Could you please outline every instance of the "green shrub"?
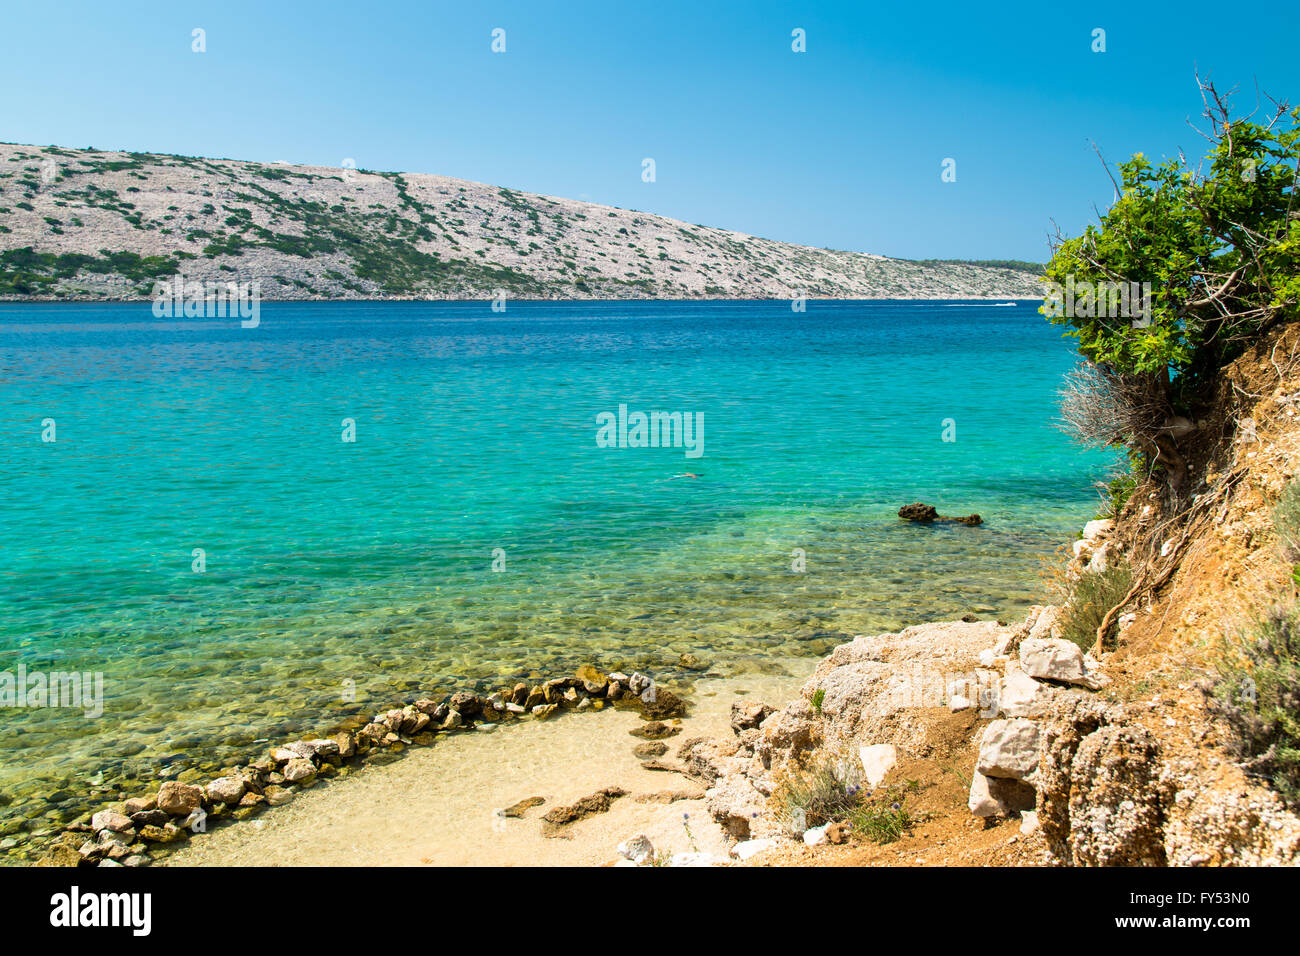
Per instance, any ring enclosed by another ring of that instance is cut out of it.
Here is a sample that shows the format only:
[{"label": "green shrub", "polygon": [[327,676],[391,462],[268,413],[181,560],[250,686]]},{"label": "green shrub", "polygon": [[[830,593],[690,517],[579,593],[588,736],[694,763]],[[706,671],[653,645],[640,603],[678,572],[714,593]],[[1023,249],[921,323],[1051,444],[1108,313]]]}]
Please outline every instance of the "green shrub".
[{"label": "green shrub", "polygon": [[1096,646],[1096,632],[1108,612],[1123,600],[1132,585],[1133,575],[1129,564],[1117,560],[1103,572],[1083,572],[1062,610],[1059,621],[1063,637],[1075,643],[1087,653]]},{"label": "green shrub", "polygon": [[878,844],[890,843],[899,839],[912,824],[909,814],[900,801],[888,804],[864,802],[847,816],[853,832]]},{"label": "green shrub", "polygon": [[1271,610],[1251,632],[1228,645],[1217,665],[1217,677],[1212,694],[1213,709],[1225,719],[1231,731],[1229,747],[1249,774],[1267,779],[1290,806],[1300,807],[1300,610],[1294,608]]}]

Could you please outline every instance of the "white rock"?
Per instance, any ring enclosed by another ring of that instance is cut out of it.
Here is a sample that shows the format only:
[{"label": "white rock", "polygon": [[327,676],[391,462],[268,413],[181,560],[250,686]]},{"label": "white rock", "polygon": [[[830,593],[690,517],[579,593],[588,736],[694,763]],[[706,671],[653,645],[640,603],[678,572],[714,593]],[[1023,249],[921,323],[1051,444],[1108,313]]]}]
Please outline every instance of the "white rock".
[{"label": "white rock", "polygon": [[614,863],[614,867],[636,867],[640,864],[628,859],[620,859]]},{"label": "white rock", "polygon": [[1033,716],[1038,706],[1046,695],[1041,693],[1043,686],[1019,668],[1008,667],[1007,676],[1000,682],[998,702],[1000,715],[1006,717],[1024,717]]},{"label": "white rock", "polygon": [[650,839],[644,834],[640,834],[618,845],[617,850],[620,856],[639,865],[646,863],[653,859],[654,849]]},{"label": "white rock", "polygon": [[877,787],[897,762],[897,751],[893,744],[878,744],[860,747],[859,754],[865,777],[869,785],[873,788]]},{"label": "white rock", "polygon": [[1086,683],[1087,671],[1081,649],[1073,642],[1061,639],[1040,639],[1030,637],[1020,645],[1020,661],[1025,673],[1032,677],[1076,684]]},{"label": "white rock", "polygon": [[992,668],[997,657],[995,650],[990,648],[980,652],[978,658],[980,666],[984,668]]},{"label": "white rock", "polygon": [[990,778],[977,771],[973,775],[967,806],[976,817],[1005,816],[1017,811],[1033,810],[1036,800],[1036,793],[1033,787],[1021,781],[1002,778]]},{"label": "white rock", "polygon": [[1037,770],[1041,749],[1041,736],[1039,726],[1033,721],[1021,718],[994,720],[987,726],[981,739],[976,770],[985,776],[1023,780]]},{"label": "white rock", "polygon": [[1072,550],[1074,558],[1082,560],[1086,560],[1086,553],[1091,551],[1091,543],[1086,540],[1081,539],[1074,541],[1072,546]]},{"label": "white rock", "polygon": [[968,709],[974,706],[974,702],[963,696],[958,694],[950,696],[949,703],[949,709],[953,712],[957,712]]},{"label": "white rock", "polygon": [[1021,816],[1020,833],[1024,835],[1030,835],[1037,831],[1039,826],[1038,813],[1031,810],[1022,812]]},{"label": "white rock", "polygon": [[827,839],[826,834],[827,824],[822,826],[806,829],[803,835],[803,841],[806,845],[815,846],[825,843]]},{"label": "white rock", "polygon": [[1114,519],[1096,519],[1086,523],[1083,530],[1083,538],[1086,540],[1092,540],[1109,533],[1114,527]]},{"label": "white rock", "polygon": [[1044,639],[1052,637],[1057,628],[1060,611],[1059,606],[1048,606],[1043,608],[1036,618],[1027,636],[1026,640]]},{"label": "white rock", "polygon": [[777,846],[778,842],[775,838],[765,838],[745,841],[736,844],[731,850],[731,854],[742,861],[749,859],[757,854]]},{"label": "white rock", "polygon": [[1108,558],[1109,548],[1109,543],[1103,543],[1100,547],[1093,552],[1088,562],[1087,569],[1088,573],[1100,573],[1106,571],[1109,566]]},{"label": "white rock", "polygon": [[669,862],[669,867],[706,867],[714,865],[715,860],[711,853],[704,852],[684,852],[673,855]]}]

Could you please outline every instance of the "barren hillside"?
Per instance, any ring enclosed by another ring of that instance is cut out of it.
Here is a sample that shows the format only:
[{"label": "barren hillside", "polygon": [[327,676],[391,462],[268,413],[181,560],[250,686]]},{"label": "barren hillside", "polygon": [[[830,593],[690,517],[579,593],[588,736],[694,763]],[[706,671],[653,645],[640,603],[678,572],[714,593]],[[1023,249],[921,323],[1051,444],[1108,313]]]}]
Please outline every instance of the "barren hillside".
[{"label": "barren hillside", "polygon": [[264,298],[479,298],[503,291],[512,298],[1012,298],[1037,296],[1037,275],[1022,268],[951,262],[917,262],[787,244],[633,211],[538,195],[441,176],[0,144],[0,298],[92,299],[148,297],[155,282],[181,272],[187,279],[258,281]]}]

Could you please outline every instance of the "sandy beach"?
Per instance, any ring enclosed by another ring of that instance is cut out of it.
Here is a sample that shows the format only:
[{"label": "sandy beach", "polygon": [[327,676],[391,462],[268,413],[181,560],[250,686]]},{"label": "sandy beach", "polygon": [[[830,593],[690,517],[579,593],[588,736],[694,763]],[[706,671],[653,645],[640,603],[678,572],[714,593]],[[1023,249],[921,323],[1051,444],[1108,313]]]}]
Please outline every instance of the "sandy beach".
[{"label": "sandy beach", "polygon": [[[166,865],[266,866],[601,865],[616,862],[618,843],[644,833],[662,855],[698,850],[720,861],[728,857],[722,830],[704,810],[701,788],[678,773],[645,769],[632,750],[644,741],[628,732],[644,723],[634,712],[608,709],[598,713],[570,713],[556,718],[455,735],[428,749],[412,748],[402,760],[348,777],[322,782],[298,795],[294,802],[255,819],[201,835],[166,860]],[[778,703],[793,696],[816,662],[806,659],[781,662],[792,676],[753,675],[700,681],[691,699],[690,715],[679,722],[680,733],[665,741],[669,750],[660,760],[674,766],[677,747],[693,737],[729,734],[730,703],[738,696]],[[607,810],[565,827],[559,836],[544,836],[542,815],[609,786],[628,791]],[[515,819],[502,816],[500,811],[532,796],[546,800]]]}]

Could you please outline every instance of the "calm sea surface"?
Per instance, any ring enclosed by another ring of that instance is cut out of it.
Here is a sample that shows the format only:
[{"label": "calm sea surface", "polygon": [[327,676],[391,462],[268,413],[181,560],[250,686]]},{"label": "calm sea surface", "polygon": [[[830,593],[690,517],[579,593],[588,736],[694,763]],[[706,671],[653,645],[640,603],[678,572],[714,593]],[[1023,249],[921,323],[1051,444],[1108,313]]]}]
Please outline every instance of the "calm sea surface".
[{"label": "calm sea surface", "polygon": [[[1038,597],[1042,562],[1094,513],[1104,458],[1079,452],[1052,424],[1061,376],[1074,362],[1073,348],[1024,301],[1013,307],[955,303],[811,302],[803,315],[783,303],[511,303],[503,315],[480,303],[265,303],[256,330],[229,319],[155,320],[147,304],[0,305],[0,671],[103,673],[103,715],[92,719],[75,709],[0,707],[0,835],[23,841],[75,815],[92,789],[109,799],[143,779],[252,756],[262,744],[406,697],[563,671],[584,662],[640,668],[671,680],[688,652],[719,673],[763,669],[772,658],[820,654],[853,635],[969,613],[1012,617]],[[683,448],[598,448],[596,416],[627,409],[702,415],[704,454],[690,459]],[[986,519],[983,528],[908,526],[894,516],[899,505],[916,500]],[[44,419],[53,419],[57,441],[42,441]]]}]

